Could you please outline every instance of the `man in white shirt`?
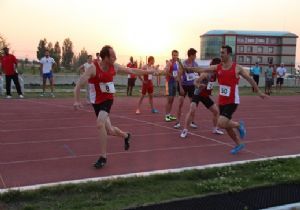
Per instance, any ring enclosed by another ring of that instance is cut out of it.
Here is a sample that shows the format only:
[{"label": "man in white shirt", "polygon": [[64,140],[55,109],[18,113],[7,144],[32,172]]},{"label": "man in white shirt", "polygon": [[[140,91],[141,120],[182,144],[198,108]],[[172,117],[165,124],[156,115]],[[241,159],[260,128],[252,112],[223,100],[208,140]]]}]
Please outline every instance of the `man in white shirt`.
[{"label": "man in white shirt", "polygon": [[[88,55],[87,60],[87,62],[83,64],[79,67],[80,74],[82,74],[87,71],[88,68],[93,65],[93,59],[92,55]],[[90,99],[90,91],[89,84],[87,84],[86,87],[86,94],[87,104],[91,104]]]},{"label": "man in white shirt", "polygon": [[49,56],[49,51],[47,50],[45,51],[45,55],[40,61],[40,73],[43,79],[43,91],[41,95],[42,96],[46,95],[45,94],[46,83],[47,79],[49,80],[50,84],[51,92],[51,96],[54,97],[55,97],[53,91],[53,76],[52,69],[54,64],[56,64],[53,58]]},{"label": "man in white shirt", "polygon": [[276,89],[277,91],[279,85],[279,91],[281,90],[281,86],[282,86],[284,80],[284,76],[285,76],[287,70],[286,69],[284,66],[284,63],[281,63],[281,66],[276,69],[277,78],[276,83]]}]

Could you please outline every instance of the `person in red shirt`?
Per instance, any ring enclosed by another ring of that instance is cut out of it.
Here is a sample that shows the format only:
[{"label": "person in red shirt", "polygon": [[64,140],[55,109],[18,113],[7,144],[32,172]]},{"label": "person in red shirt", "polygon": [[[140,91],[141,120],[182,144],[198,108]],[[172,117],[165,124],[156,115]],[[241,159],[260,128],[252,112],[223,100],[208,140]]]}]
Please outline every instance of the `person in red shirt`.
[{"label": "person in red shirt", "polygon": [[[139,78],[142,82],[142,94],[139,100],[138,105],[136,112],[136,114],[140,114],[140,107],[147,92],[149,96],[149,103],[151,108],[151,112],[154,113],[158,113],[158,110],[154,108],[153,103],[153,96],[154,88],[152,80],[153,77],[154,76],[146,74],[148,75],[144,75],[143,78],[140,75]],[[147,64],[143,66],[144,72],[152,71],[154,70],[158,70],[159,65],[155,66],[154,67],[155,60],[153,56],[149,56],[148,58],[148,62]]]},{"label": "person in red shirt", "polygon": [[[239,80],[241,75],[251,85],[261,98],[265,98],[268,96],[261,91],[260,91],[255,81],[249,75],[247,71],[243,67],[232,61],[231,57],[232,53],[232,49],[229,45],[222,46],[220,51],[222,64],[214,65],[208,68],[186,68],[184,69],[200,73],[206,72],[207,73],[216,73],[219,85],[219,105],[220,115],[218,119],[217,126],[226,130],[228,134],[235,143],[236,145],[230,152],[232,154],[236,154],[245,147],[245,144],[240,141],[246,136],[246,130],[245,125],[243,121],[237,122],[233,121],[232,118],[233,113],[235,112],[240,102],[239,92],[238,87]],[[238,137],[233,129],[237,129],[239,133],[239,137]],[[181,63],[181,68],[183,68],[182,65]]]},{"label": "person in red shirt", "polygon": [[11,81],[12,79],[14,83],[18,94],[20,98],[24,98],[19,81],[18,74],[16,70],[17,66],[17,60],[15,56],[11,54],[9,54],[9,48],[7,47],[3,47],[4,55],[0,60],[2,69],[5,75],[6,85],[6,98],[12,98],[11,91]]},{"label": "person in red shirt", "polygon": [[111,46],[106,45],[101,49],[100,53],[101,61],[94,60],[93,64],[86,70],[80,78],[76,85],[74,89],[74,99],[75,101],[73,105],[76,110],[82,108],[82,105],[80,101],[80,91],[81,87],[88,83],[89,87],[90,95],[90,100],[92,103],[95,113],[97,117],[97,129],[99,134],[100,140],[101,153],[99,158],[94,165],[95,168],[102,168],[106,164],[107,160],[107,136],[109,135],[122,137],[124,140],[124,149],[128,150],[130,146],[130,133],[123,131],[116,127],[112,125],[109,115],[113,102],[115,90],[113,79],[115,75],[120,73],[127,74],[133,73],[139,75],[158,73],[155,69],[147,72],[141,69],[127,68],[115,63],[116,59],[116,54]]},{"label": "person in red shirt", "polygon": [[[132,92],[134,85],[135,87],[136,75],[134,74],[128,74],[128,79],[127,92],[127,96],[132,96]],[[130,58],[130,62],[127,65],[128,68],[137,68],[137,62],[134,62],[132,55]]]}]

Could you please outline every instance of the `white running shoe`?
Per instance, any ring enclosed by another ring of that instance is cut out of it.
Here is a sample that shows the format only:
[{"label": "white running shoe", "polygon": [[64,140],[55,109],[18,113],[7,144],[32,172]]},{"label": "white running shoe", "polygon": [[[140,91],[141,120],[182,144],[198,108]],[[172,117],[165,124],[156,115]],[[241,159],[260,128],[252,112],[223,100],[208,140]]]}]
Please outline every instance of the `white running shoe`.
[{"label": "white running shoe", "polygon": [[13,97],[11,95],[7,95],[6,98],[7,99],[11,99]]},{"label": "white running shoe", "polygon": [[52,93],[50,94],[52,98],[56,98],[55,97],[54,93]]},{"label": "white running shoe", "polygon": [[195,129],[199,127],[193,122],[191,122],[190,127]]},{"label": "white running shoe", "polygon": [[181,138],[186,138],[188,133],[188,130],[187,129],[183,129],[180,135]]},{"label": "white running shoe", "polygon": [[41,93],[40,96],[43,97],[45,96],[45,93]]},{"label": "white running shoe", "polygon": [[222,135],[225,133],[218,128],[215,128],[215,130],[214,128],[212,133],[215,134]]},{"label": "white running shoe", "polygon": [[19,98],[22,99],[25,97],[21,94],[20,96],[19,94]]},{"label": "white running shoe", "polygon": [[181,127],[180,123],[178,121],[174,126],[174,128],[178,129],[179,128]]}]

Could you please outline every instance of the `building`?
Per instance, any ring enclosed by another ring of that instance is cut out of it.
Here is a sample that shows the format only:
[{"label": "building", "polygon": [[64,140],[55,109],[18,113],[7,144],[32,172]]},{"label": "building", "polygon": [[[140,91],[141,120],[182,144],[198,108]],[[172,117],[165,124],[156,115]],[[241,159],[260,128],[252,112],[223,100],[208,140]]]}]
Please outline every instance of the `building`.
[{"label": "building", "polygon": [[211,59],[215,57],[220,57],[220,49],[222,45],[228,45],[232,47],[233,51],[233,60],[238,63],[244,66],[249,66],[254,65],[257,61],[262,66],[266,66],[270,63],[277,65],[284,63],[286,67],[295,68],[296,52],[296,43],[298,36],[292,33],[284,31],[250,31],[216,30],[212,30],[200,36],[201,41],[200,46],[200,59],[203,60]]}]

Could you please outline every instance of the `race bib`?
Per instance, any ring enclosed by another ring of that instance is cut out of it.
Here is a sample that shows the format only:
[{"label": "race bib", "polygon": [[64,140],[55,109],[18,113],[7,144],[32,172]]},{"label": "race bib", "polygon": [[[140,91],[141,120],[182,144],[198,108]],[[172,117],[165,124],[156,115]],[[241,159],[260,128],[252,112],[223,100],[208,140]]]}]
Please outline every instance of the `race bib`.
[{"label": "race bib", "polygon": [[153,76],[154,75],[150,74],[148,76],[148,80],[152,80]]},{"label": "race bib", "polygon": [[178,73],[178,71],[173,71],[172,73],[173,77],[177,77]]},{"label": "race bib", "polygon": [[187,81],[191,81],[195,80],[196,76],[195,77],[195,73],[186,73],[186,75]]},{"label": "race bib", "polygon": [[107,93],[114,93],[116,92],[115,87],[113,82],[108,82],[110,83],[100,83],[100,88],[102,92]]},{"label": "race bib", "polygon": [[208,82],[207,86],[207,90],[212,90],[214,85],[214,82]]},{"label": "race bib", "polygon": [[219,88],[220,92],[219,94],[222,96],[230,97],[228,96],[230,96],[230,92],[231,90],[230,86],[220,85],[220,90]]}]

